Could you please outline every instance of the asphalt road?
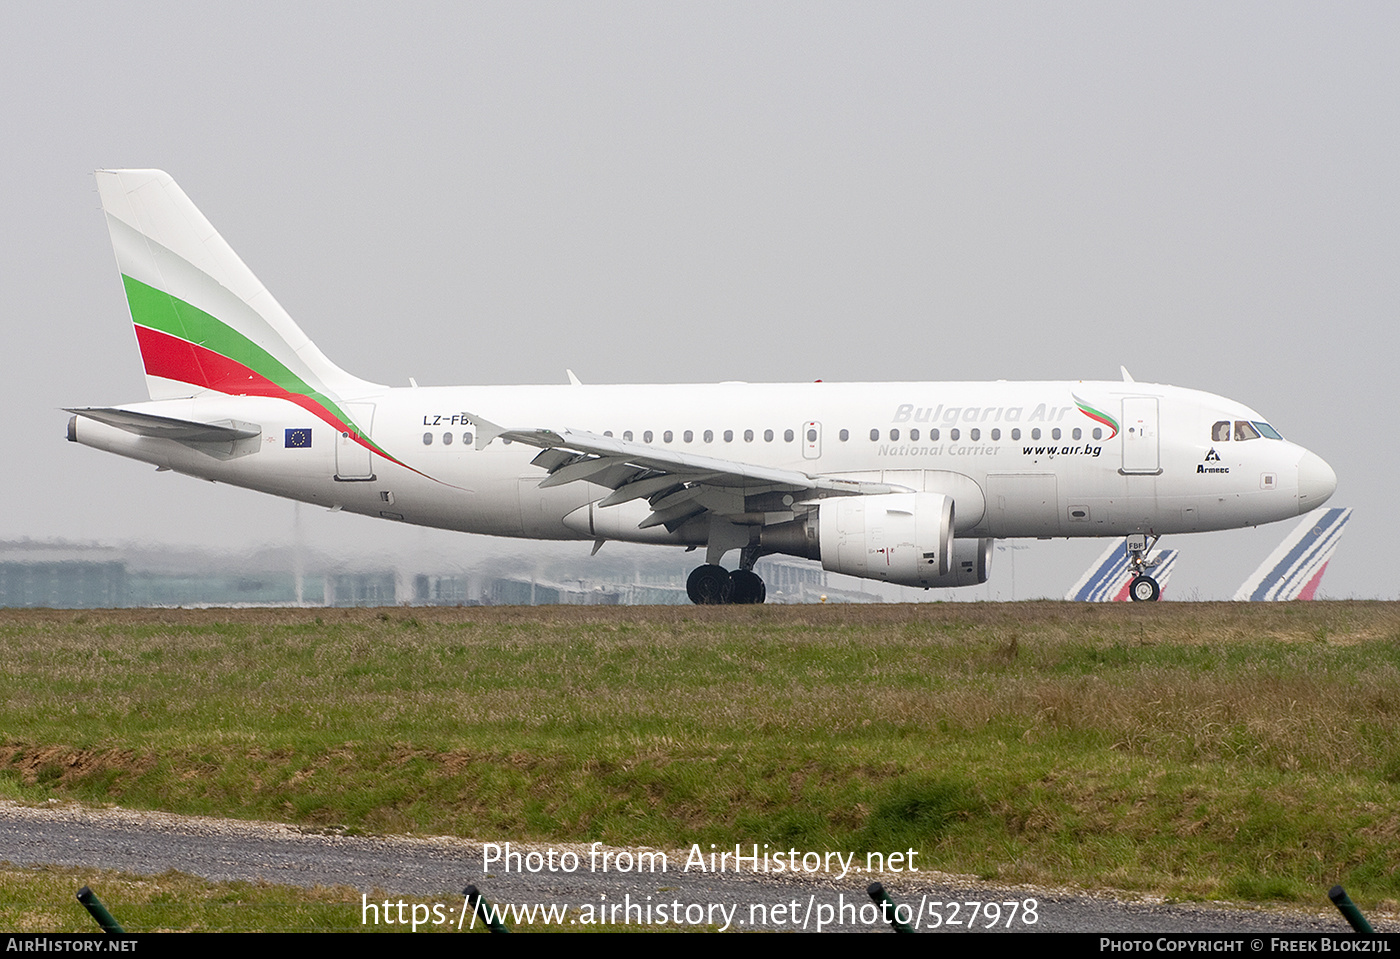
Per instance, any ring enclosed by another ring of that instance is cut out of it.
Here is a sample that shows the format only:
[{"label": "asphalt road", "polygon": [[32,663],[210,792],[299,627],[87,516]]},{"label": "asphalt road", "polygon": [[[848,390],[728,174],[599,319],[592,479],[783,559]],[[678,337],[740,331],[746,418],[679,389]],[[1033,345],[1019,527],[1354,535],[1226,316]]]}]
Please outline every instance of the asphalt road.
[{"label": "asphalt road", "polygon": [[[1312,913],[1122,900],[1068,890],[990,887],[946,874],[910,871],[877,875],[853,871],[803,875],[756,871],[748,860],[723,873],[686,869],[687,851],[668,851],[664,873],[659,858],[643,859],[644,850],[570,844],[554,845],[554,871],[550,871],[549,846],[510,844],[522,857],[507,869],[484,857],[505,854],[504,846],[453,838],[361,837],[312,833],[284,825],[54,804],[38,808],[0,802],[0,860],[19,865],[57,864],[155,875],[172,869],[213,880],[263,881],[298,886],[350,886],[363,892],[362,918],[371,921],[412,919],[411,906],[399,910],[397,896],[425,897],[437,903],[452,922],[462,913],[462,887],[474,882],[492,902],[526,908],[551,903],[605,920],[644,923],[679,920],[683,924],[737,929],[879,931],[887,929],[865,891],[872,879],[879,879],[921,930],[1051,932],[1281,934],[1350,931],[1319,890],[1320,908]],[[605,852],[612,868],[601,869]]]}]

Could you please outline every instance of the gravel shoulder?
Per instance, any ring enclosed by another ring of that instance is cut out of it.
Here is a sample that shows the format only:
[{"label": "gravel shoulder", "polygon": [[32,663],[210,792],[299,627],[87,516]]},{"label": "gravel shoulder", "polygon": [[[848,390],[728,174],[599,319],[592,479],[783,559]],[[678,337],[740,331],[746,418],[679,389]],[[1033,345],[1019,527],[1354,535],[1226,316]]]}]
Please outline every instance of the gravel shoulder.
[{"label": "gravel shoulder", "polygon": [[[882,930],[888,927],[875,916],[865,887],[879,879],[895,901],[918,913],[920,928],[966,932],[976,903],[975,931],[1150,933],[1344,933],[1350,930],[1335,911],[1258,908],[1227,904],[1180,904],[1157,899],[1042,887],[993,887],[972,877],[920,871],[874,873],[859,871],[856,859],[847,871],[791,871],[784,857],[726,865],[724,872],[698,868],[692,850],[650,850],[571,843],[541,844],[441,837],[363,836],[301,829],[292,825],[52,803],[37,806],[0,801],[0,859],[19,866],[48,865],[102,868],[152,876],[172,869],[217,881],[267,882],[298,886],[349,886],[363,893],[368,904],[404,897],[435,900],[460,909],[462,887],[474,883],[494,902],[620,909],[636,923],[674,915],[728,928]],[[1001,918],[988,929],[989,903],[995,903]],[[1378,928],[1394,927],[1387,917],[1372,916]],[[516,854],[505,869],[501,860],[507,852]]]}]

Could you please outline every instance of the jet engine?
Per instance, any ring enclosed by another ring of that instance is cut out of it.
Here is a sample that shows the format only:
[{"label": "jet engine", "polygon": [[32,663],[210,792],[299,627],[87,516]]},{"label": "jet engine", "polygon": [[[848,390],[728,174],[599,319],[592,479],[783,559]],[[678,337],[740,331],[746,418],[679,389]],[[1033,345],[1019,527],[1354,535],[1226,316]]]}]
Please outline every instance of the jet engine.
[{"label": "jet engine", "polygon": [[975,585],[986,581],[990,569],[991,539],[954,540],[954,501],[946,494],[913,492],[827,498],[813,515],[791,522],[763,529],[760,542],[766,550],[820,559],[825,570],[870,579],[923,588]]}]

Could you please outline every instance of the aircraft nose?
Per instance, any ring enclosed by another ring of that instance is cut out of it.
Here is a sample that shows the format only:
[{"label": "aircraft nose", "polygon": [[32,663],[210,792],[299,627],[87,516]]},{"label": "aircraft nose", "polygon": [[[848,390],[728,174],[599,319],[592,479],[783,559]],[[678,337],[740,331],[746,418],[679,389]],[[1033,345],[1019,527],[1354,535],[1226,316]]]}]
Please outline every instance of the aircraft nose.
[{"label": "aircraft nose", "polygon": [[1309,451],[1305,451],[1298,464],[1298,486],[1299,514],[1305,513],[1324,503],[1335,492],[1337,481],[1335,472],[1322,458]]}]

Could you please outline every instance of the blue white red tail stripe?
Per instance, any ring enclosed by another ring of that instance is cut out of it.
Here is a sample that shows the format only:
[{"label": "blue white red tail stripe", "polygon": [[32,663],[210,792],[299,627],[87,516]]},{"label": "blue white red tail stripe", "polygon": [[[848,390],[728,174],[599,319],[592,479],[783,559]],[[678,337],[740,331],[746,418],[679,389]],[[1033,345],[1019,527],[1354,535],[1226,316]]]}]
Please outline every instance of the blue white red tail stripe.
[{"label": "blue white red tail stripe", "polygon": [[1329,508],[1318,514],[1311,514],[1290,533],[1279,546],[1244,583],[1233,597],[1238,601],[1282,601],[1313,598],[1322,574],[1333,555],[1353,511],[1349,508]]}]

